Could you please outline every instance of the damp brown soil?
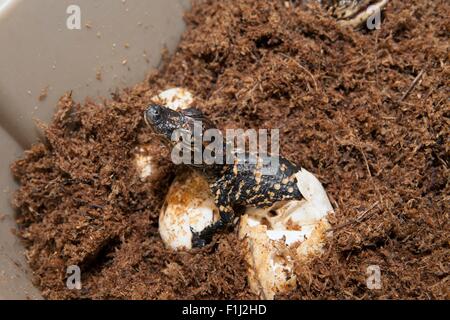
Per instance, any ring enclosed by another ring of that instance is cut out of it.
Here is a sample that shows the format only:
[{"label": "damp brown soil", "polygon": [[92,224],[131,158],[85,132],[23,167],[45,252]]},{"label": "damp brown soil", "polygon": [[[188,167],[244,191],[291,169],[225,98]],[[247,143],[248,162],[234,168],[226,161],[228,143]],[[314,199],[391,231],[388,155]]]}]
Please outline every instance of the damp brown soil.
[{"label": "damp brown soil", "polygon": [[[306,265],[297,265],[298,288],[282,299],[440,299],[449,298],[449,91],[450,67],[449,63],[450,3],[444,0],[389,1],[380,30],[356,31],[341,27],[317,8],[313,10],[286,1],[198,1],[186,15],[187,28],[175,54],[165,56],[161,68],[151,71],[145,81],[131,88],[120,90],[104,101],[77,103],[67,94],[61,100],[50,125],[40,125],[44,137],[11,166],[21,186],[13,201],[18,211],[19,234],[25,243],[34,281],[47,299],[91,298],[96,299],[254,299],[246,280],[246,267],[235,230],[216,236],[212,245],[190,252],[173,252],[165,248],[158,233],[158,216],[164,197],[177,170],[168,159],[166,150],[144,125],[142,115],[152,96],[160,90],[176,86],[188,88],[197,98],[196,104],[221,128],[280,128],[282,154],[315,174],[323,182],[336,212],[331,219],[334,229],[323,254]],[[159,168],[152,181],[140,181],[133,162],[135,148],[149,143]],[[66,267],[78,264],[82,271],[82,290],[67,290],[66,285]],[[382,289],[370,290],[366,287],[367,269],[372,264],[381,268]]]}]

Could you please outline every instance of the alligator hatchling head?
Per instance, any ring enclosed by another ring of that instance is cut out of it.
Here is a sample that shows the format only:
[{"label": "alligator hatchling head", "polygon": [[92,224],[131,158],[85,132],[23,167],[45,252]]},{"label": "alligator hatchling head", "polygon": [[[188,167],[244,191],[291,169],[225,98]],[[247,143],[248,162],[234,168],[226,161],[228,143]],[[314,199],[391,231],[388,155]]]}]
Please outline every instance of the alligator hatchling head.
[{"label": "alligator hatchling head", "polygon": [[167,144],[173,147],[180,139],[181,135],[192,138],[194,135],[194,131],[195,125],[199,126],[200,131],[199,132],[200,137],[202,137],[205,130],[213,127],[212,123],[204,117],[203,113],[199,110],[194,108],[190,108],[178,111],[173,110],[165,106],[157,104],[151,104],[144,114],[144,119],[147,124],[152,130],[156,134]]}]

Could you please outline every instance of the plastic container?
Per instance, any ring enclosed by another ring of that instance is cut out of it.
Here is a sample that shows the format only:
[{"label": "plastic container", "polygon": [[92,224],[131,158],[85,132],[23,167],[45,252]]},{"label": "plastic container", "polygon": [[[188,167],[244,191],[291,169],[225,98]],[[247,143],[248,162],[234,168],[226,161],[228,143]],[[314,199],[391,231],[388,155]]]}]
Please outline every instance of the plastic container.
[{"label": "plastic container", "polygon": [[48,121],[54,112],[57,101],[65,92],[72,90],[74,98],[79,101],[87,97],[108,97],[115,89],[132,85],[143,80],[150,69],[158,66],[163,47],[173,51],[185,26],[182,17],[189,6],[189,0],[76,0],[41,0],[37,1],[15,0],[0,0],[0,202],[0,299],[40,299],[41,295],[31,282],[31,274],[24,255],[24,248],[12,231],[15,227],[14,212],[10,205],[12,194],[17,186],[11,175],[9,167],[38,137],[34,119]]}]

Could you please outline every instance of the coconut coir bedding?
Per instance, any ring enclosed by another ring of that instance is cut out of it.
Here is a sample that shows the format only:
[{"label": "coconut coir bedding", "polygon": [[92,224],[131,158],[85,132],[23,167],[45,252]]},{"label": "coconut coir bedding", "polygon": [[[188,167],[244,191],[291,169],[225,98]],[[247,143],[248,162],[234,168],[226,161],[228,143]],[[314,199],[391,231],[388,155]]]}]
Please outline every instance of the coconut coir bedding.
[{"label": "coconut coir bedding", "polygon": [[[448,1],[390,1],[380,30],[359,32],[340,27],[322,11],[282,1],[210,1],[196,2],[186,17],[187,29],[175,54],[165,58],[162,68],[151,72],[146,80],[132,88],[117,91],[111,98],[100,102],[76,103],[67,95],[61,99],[52,123],[43,128],[45,139],[31,148],[11,167],[21,186],[13,199],[18,211],[19,232],[26,244],[28,261],[34,273],[34,281],[46,298],[145,299],[235,299],[253,298],[246,281],[246,267],[235,231],[219,235],[210,246],[190,252],[173,252],[165,248],[158,234],[158,214],[168,187],[177,170],[171,163],[167,151],[143,124],[142,115],[152,96],[160,90],[176,86],[186,87],[197,95],[196,104],[221,128],[280,128],[282,154],[320,177],[337,212],[332,218],[334,232],[326,246],[325,253],[308,264],[297,266],[298,290],[281,298],[300,299],[449,298],[449,72],[450,5]],[[136,147],[150,144],[160,169],[150,181],[141,182],[135,169],[133,155]],[[80,265],[82,272],[82,290],[68,290],[64,284],[68,265]],[[381,270],[382,288],[370,291],[366,285],[368,265],[378,265]],[[413,80],[421,73],[421,79],[412,87]]]}]

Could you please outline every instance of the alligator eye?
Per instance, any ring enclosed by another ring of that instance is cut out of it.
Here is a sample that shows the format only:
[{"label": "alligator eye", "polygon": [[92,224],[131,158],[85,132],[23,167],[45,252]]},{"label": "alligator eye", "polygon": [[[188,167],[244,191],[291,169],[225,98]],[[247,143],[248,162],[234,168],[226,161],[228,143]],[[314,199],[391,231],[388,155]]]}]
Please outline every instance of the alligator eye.
[{"label": "alligator eye", "polygon": [[145,119],[148,124],[157,124],[160,119],[162,115],[162,107],[158,105],[153,105],[149,107],[145,113]]},{"label": "alligator eye", "polygon": [[151,117],[156,120],[157,119],[159,118],[161,114],[160,107],[158,106],[153,106],[150,110]]}]

